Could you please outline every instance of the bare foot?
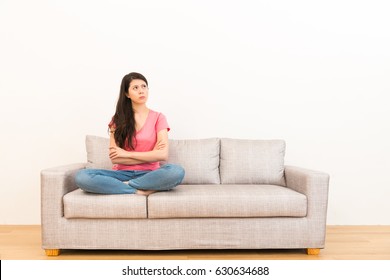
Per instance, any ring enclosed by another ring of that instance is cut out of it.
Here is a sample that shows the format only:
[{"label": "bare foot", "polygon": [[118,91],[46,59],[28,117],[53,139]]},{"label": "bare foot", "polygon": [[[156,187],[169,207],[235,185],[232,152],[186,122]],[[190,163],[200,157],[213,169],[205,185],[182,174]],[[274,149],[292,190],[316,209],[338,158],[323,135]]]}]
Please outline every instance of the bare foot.
[{"label": "bare foot", "polygon": [[147,196],[158,191],[153,190],[137,190],[136,194],[143,195]]}]

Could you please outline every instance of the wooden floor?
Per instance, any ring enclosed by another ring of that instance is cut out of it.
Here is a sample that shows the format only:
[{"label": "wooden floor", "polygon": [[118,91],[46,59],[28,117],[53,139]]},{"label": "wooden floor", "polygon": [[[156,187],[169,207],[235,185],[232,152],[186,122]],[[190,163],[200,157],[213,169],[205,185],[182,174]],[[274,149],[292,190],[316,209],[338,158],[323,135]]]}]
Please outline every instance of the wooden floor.
[{"label": "wooden floor", "polygon": [[44,251],[41,247],[41,231],[40,226],[18,226],[0,225],[0,260],[42,260],[49,259],[72,260],[85,259],[92,260],[96,259],[103,260],[109,259],[124,260],[217,260],[225,259],[254,260],[264,259],[271,260],[309,260],[313,259],[328,260],[390,260],[390,226],[327,226],[326,248],[322,250],[318,256],[312,256],[306,255],[304,250],[191,250],[165,251],[100,250],[62,250],[60,256],[56,257],[47,257]]}]

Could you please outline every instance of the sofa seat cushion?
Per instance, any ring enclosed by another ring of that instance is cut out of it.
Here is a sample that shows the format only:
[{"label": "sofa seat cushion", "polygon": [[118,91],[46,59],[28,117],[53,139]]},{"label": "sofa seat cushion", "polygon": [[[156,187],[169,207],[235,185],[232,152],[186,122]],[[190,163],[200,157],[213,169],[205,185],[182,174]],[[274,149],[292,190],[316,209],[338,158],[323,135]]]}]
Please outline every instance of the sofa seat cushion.
[{"label": "sofa seat cushion", "polygon": [[146,196],[136,195],[131,194],[109,195],[88,193],[80,189],[77,189],[67,194],[63,197],[64,207],[64,216],[67,218],[147,218]]},{"label": "sofa seat cushion", "polygon": [[307,199],[305,195],[285,187],[274,185],[180,185],[174,189],[164,192],[158,192],[148,196],[148,218],[167,218],[234,217],[302,217],[306,216],[307,210]]}]

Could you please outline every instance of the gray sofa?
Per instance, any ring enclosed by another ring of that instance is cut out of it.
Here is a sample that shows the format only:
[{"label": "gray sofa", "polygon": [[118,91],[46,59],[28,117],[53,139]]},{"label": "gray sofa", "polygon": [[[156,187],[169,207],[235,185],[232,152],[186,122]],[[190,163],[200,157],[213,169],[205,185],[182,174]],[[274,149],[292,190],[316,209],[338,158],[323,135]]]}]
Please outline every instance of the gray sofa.
[{"label": "gray sofa", "polygon": [[87,193],[79,189],[74,182],[74,173],[83,168],[101,168],[111,169],[111,163],[108,157],[109,138],[94,136],[86,136],[87,162],[47,169],[41,172],[42,237],[42,246],[47,255],[58,255],[61,249],[86,249],[159,250],[194,249],[278,249],[301,248],[307,250],[307,254],[318,254],[325,242],[329,175],[325,173],[284,165],[285,145],[284,140],[248,140],[230,139],[170,140],[169,163],[177,163],[184,167],[186,174],[182,184],[170,191],[158,192],[148,196],[134,195],[103,195]]}]

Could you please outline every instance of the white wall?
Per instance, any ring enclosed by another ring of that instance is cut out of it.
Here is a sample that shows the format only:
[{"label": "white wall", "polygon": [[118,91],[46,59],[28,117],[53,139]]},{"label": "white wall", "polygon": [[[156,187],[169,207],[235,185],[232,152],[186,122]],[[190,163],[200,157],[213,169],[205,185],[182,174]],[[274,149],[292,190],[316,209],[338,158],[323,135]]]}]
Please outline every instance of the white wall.
[{"label": "white wall", "polygon": [[262,139],[284,138],[287,144],[286,163],[327,172],[331,175],[328,218],[328,224],[390,224],[390,133],[390,114],[386,97],[390,92],[390,5],[383,1],[177,1],[88,1],[0,0],[0,35],[1,153],[0,224],[40,224],[40,170],[54,166],[85,161],[84,139],[86,134],[105,136],[108,122],[114,111],[121,78],[131,71],[141,72],[150,80],[150,108],[166,113],[172,129],[169,137],[177,139],[219,137]]}]

